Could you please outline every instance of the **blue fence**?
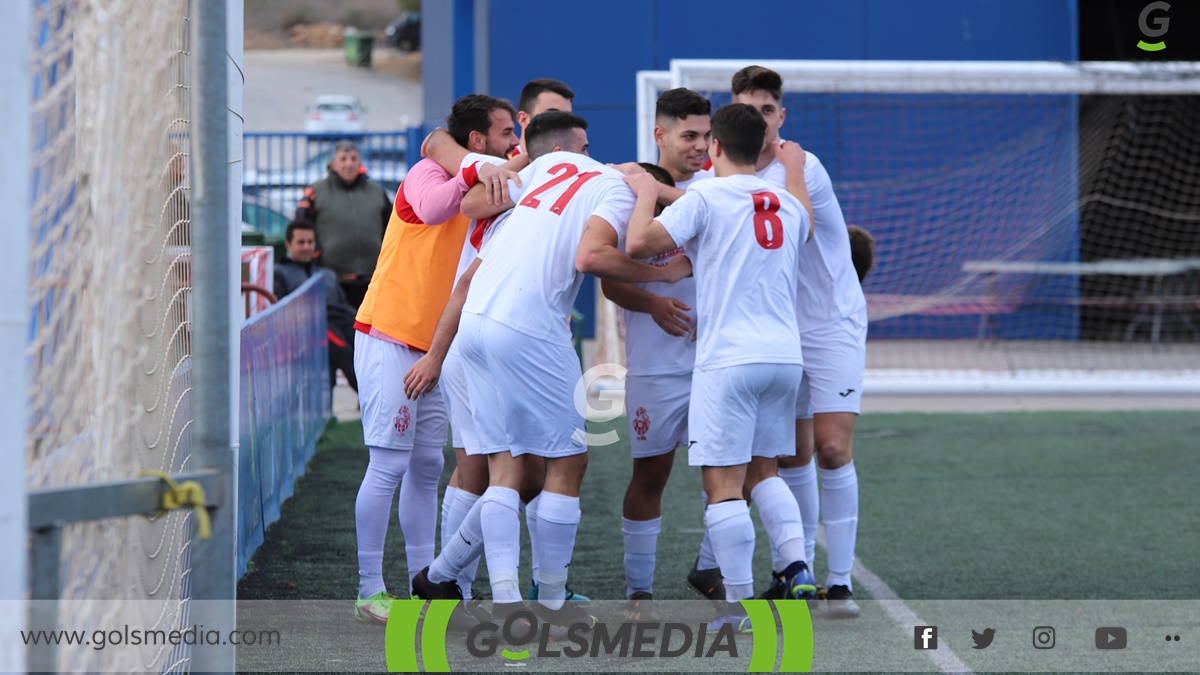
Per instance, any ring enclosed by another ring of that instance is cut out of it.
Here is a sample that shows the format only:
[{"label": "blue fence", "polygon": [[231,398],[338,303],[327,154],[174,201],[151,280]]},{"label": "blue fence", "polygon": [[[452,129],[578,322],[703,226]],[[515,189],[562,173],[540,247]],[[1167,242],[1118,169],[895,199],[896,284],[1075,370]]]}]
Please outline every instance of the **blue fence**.
[{"label": "blue fence", "polygon": [[307,462],[314,455],[316,443],[331,413],[326,332],[326,298],[323,278],[316,275],[298,289],[267,310],[247,320],[241,328],[238,577],[245,574],[249,558],[263,542],[265,529],[280,517],[280,504],[292,495],[294,481],[304,474]]},{"label": "blue fence", "polygon": [[358,144],[363,165],[369,178],[378,183],[390,194],[394,194],[407,171],[409,133],[404,131],[349,134],[259,133],[244,134],[243,221],[254,230],[270,237],[282,237],[305,187],[326,176],[336,142],[348,138]]}]

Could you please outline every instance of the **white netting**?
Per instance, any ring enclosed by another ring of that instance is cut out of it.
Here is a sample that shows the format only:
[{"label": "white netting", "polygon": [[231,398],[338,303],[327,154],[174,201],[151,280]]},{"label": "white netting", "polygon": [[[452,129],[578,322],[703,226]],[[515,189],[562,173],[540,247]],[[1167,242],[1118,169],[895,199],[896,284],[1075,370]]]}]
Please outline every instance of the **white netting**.
[{"label": "white netting", "polygon": [[[1200,350],[1200,141],[1193,122],[1200,114],[1200,64],[1098,64],[1086,67],[1044,63],[783,62],[761,62],[784,76],[786,120],[781,133],[819,155],[833,178],[847,221],[867,228],[876,236],[876,269],[865,282],[872,320],[868,378],[883,389],[972,390],[990,389],[1083,391],[1130,390],[1130,383],[1157,379],[1165,392],[1196,387]],[[730,76],[752,62],[672,61],[670,76],[639,74],[639,117],[653,125],[652,89],[686,85],[708,96],[716,108],[730,101]]]},{"label": "white netting", "polygon": [[[187,470],[190,453],[188,278],[185,256],[189,230],[186,166],[189,149],[189,0],[36,0],[31,48],[34,88],[32,144],[34,191],[32,208],[27,463],[30,490],[135,478],[145,468],[176,474]],[[61,573],[63,599],[112,599],[105,616],[70,616],[71,629],[111,629],[113,617],[141,621],[140,629],[171,629],[185,627],[190,514],[175,512],[156,518],[123,518],[69,526],[64,533]],[[187,650],[168,645],[143,647],[133,663],[108,663],[119,650],[61,649],[59,670],[183,671],[186,667]]]}]

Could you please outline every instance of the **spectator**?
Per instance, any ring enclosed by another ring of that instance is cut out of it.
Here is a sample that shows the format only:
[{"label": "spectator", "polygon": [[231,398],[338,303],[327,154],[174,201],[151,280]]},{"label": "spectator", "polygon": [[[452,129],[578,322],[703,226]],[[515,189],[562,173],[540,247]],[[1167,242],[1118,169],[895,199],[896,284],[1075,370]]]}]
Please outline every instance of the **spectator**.
[{"label": "spectator", "polygon": [[307,187],[296,211],[296,221],[309,221],[322,245],[322,263],[335,273],[350,305],[357,310],[366,292],[381,248],[383,233],[391,214],[391,201],[381,187],[367,178],[365,167],[361,163],[357,144],[343,139],[335,144],[333,158],[328,167],[328,176]]},{"label": "spectator", "polygon": [[357,392],[357,381],[353,365],[354,331],[355,310],[348,304],[343,291],[332,271],[319,265],[314,259],[316,250],[315,231],[309,222],[295,220],[289,224],[286,230],[285,246],[288,255],[286,259],[276,264],[274,274],[274,293],[280,299],[296,290],[313,275],[324,275],[326,279],[327,333],[329,346],[330,388],[336,385],[336,371],[340,369],[346,377],[351,387]]}]

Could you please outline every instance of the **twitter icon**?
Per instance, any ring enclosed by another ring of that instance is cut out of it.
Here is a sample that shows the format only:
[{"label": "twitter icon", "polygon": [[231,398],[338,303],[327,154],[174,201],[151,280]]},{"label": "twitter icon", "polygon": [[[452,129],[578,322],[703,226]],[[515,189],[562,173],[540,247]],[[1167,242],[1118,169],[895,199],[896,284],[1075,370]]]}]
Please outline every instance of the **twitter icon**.
[{"label": "twitter icon", "polygon": [[986,649],[992,642],[996,631],[992,628],[987,628],[980,632],[972,630],[972,636],[974,643],[974,649]]}]

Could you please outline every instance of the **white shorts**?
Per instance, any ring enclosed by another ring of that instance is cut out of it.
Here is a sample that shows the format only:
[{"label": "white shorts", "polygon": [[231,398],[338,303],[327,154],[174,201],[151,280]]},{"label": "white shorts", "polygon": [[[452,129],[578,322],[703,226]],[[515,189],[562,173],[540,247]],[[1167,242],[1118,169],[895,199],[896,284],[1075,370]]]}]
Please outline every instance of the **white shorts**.
[{"label": "white shorts", "polygon": [[414,445],[444,447],[448,422],[446,409],[440,388],[436,385],[431,392],[414,401],[407,398],[404,389],[404,376],[423,354],[406,347],[361,333],[355,339],[354,366],[359,385],[358,392],[365,442],[367,446],[400,450],[412,450]]},{"label": "white shorts", "polygon": [[801,365],[757,363],[693,372],[689,428],[689,466],[732,466],[749,463],[752,457],[777,457],[795,455],[795,428],[793,412],[803,369]]},{"label": "white shorts", "polygon": [[811,419],[814,413],[860,413],[866,353],[867,322],[864,311],[861,316],[855,315],[813,330],[800,333],[804,357],[804,376],[796,399],[796,419]]},{"label": "white shorts", "polygon": [[453,448],[464,448],[468,455],[478,454],[479,443],[475,429],[462,359],[457,339],[452,344],[443,363],[439,387],[443,390],[448,408]]},{"label": "white shorts", "polygon": [[557,344],[534,338],[484,316],[464,312],[461,319],[458,337],[472,414],[479,445],[479,454],[492,454],[507,451],[516,456],[528,453],[544,457],[565,457],[586,452],[584,418],[574,404],[574,392],[583,375],[575,350],[569,343]]},{"label": "white shorts", "polygon": [[680,446],[686,446],[688,441],[688,413],[691,391],[692,373],[660,375],[625,376],[625,399],[631,454],[633,458],[647,458],[665,454]]}]

